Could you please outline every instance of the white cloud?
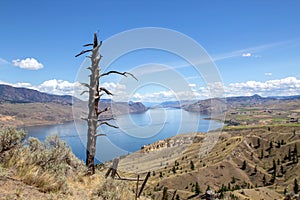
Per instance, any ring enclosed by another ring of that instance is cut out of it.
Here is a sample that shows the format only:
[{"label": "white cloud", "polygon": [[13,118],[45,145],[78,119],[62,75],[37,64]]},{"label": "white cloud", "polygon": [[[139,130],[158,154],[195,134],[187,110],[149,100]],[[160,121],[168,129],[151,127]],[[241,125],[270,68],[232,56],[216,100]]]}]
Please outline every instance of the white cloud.
[{"label": "white cloud", "polygon": [[67,81],[61,80],[52,79],[44,82],[36,87],[39,91],[53,94],[62,95],[73,95],[75,87],[80,87],[79,84],[80,83],[72,83]]},{"label": "white cloud", "polygon": [[[226,96],[248,96],[256,94],[263,96],[279,96],[300,95],[300,80],[295,77],[287,77],[281,79],[271,80],[263,82],[257,81],[250,81],[238,83],[232,83],[223,87],[223,83],[216,82],[218,83],[211,84],[205,87],[195,88],[196,84],[188,84],[192,88],[187,91],[175,92],[171,90],[165,91],[161,91],[143,94],[139,93],[131,94],[126,94],[126,86],[122,84],[110,82],[106,82],[100,85],[110,90],[114,94],[113,99],[117,101],[122,101],[130,99],[136,101],[157,102],[177,100],[183,100],[202,99],[209,98],[213,96],[222,95],[224,91]],[[79,83],[71,83],[67,81],[53,79],[45,82],[38,86],[31,86],[32,88],[36,88],[40,91],[57,94],[73,94],[73,87],[77,88],[81,91],[83,91],[83,87],[79,87]],[[25,86],[27,83],[18,83]]]},{"label": "white cloud", "polygon": [[295,77],[289,77],[285,78],[276,80],[270,80],[265,82],[253,81],[249,81],[242,83],[232,83],[225,87],[226,95],[229,96],[236,96],[251,95],[258,94],[264,96],[280,96],[299,95],[300,93],[300,80]]},{"label": "white cloud", "polygon": [[11,83],[5,82],[0,80],[0,84],[9,85],[15,87],[23,87],[31,89],[33,89],[38,90],[36,88],[29,83],[22,82],[16,83]]},{"label": "white cloud", "polygon": [[112,91],[125,90],[126,88],[126,86],[122,84],[111,82],[103,82],[105,83],[101,84],[101,86],[107,88],[107,89]]},{"label": "white cloud", "polygon": [[272,76],[272,73],[270,72],[265,73],[266,76]]},{"label": "white cloud", "polygon": [[188,86],[192,88],[196,87],[196,84],[188,84]]},{"label": "white cloud", "polygon": [[[232,83],[228,85],[224,86],[220,83],[216,83],[212,85],[204,86],[197,88],[195,84],[190,84],[191,89],[187,91],[181,91],[176,93],[172,90],[164,91],[160,91],[149,93],[142,93],[126,94],[126,86],[118,83],[106,82],[101,85],[111,91],[114,95],[112,100],[119,101],[126,101],[128,100],[150,102],[175,101],[176,100],[190,100],[211,98],[213,96],[222,95],[223,88],[227,97],[232,96],[248,96],[256,94],[263,96],[279,96],[300,95],[300,80],[295,77],[288,77],[280,79],[272,80],[263,82],[257,81],[251,81],[236,83]],[[65,95],[72,95],[77,94],[76,97],[83,97],[79,95],[85,88],[78,83],[77,82],[73,83],[67,81],[54,79],[43,82],[41,85],[33,85],[29,83],[19,82],[21,83],[8,83],[0,80],[0,84],[5,84],[17,87],[24,87],[52,94]],[[77,92],[74,93],[74,88]]]},{"label": "white cloud", "polygon": [[249,53],[244,53],[243,52],[242,57],[251,57],[252,55],[252,54],[248,52]]},{"label": "white cloud", "polygon": [[10,85],[11,86],[16,87],[20,87],[32,89],[51,94],[64,95],[73,95],[74,93],[74,88],[76,88],[83,87],[78,83],[72,83],[67,81],[52,79],[54,80],[50,80],[46,81],[39,85],[33,85],[30,83],[23,82],[15,83],[11,83],[5,82],[0,80],[0,84]]},{"label": "white cloud", "polygon": [[14,60],[12,60],[12,64],[17,67],[24,69],[32,70],[36,70],[40,69],[44,67],[42,63],[38,62],[35,58],[26,58],[22,60],[18,59]]},{"label": "white cloud", "polygon": [[133,94],[133,95],[130,99],[134,101],[149,102],[158,102],[169,101],[173,101],[177,100],[178,96],[177,98],[176,94],[171,90],[167,91],[162,91],[151,93],[143,94],[137,93]]}]

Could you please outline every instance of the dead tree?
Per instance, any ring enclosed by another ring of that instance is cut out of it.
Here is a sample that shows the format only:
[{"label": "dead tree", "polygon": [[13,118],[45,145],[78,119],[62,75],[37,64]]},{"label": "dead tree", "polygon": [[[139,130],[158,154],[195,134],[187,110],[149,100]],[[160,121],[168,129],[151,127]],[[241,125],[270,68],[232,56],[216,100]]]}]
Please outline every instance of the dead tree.
[{"label": "dead tree", "polygon": [[79,53],[74,57],[77,57],[83,54],[91,52],[91,56],[86,56],[91,59],[91,65],[87,69],[91,70],[90,79],[90,84],[84,83],[80,83],[88,89],[82,92],[81,95],[87,92],[89,93],[88,106],[89,111],[88,114],[88,118],[85,118],[88,124],[87,137],[86,165],[88,169],[88,174],[95,174],[95,166],[94,162],[96,150],[96,140],[98,136],[105,136],[105,134],[97,134],[97,128],[102,125],[106,125],[115,128],[119,128],[116,126],[111,124],[106,121],[100,119],[100,114],[106,112],[111,108],[105,108],[100,111],[99,106],[101,96],[105,95],[113,95],[108,89],[99,86],[100,78],[112,74],[118,74],[126,77],[129,75],[136,79],[131,73],[125,72],[111,71],[104,73],[100,73],[99,63],[102,57],[103,56],[99,54],[99,50],[102,44],[102,40],[98,43],[97,33],[94,33],[94,43],[84,45],[84,47],[92,46],[92,49],[84,50]]}]

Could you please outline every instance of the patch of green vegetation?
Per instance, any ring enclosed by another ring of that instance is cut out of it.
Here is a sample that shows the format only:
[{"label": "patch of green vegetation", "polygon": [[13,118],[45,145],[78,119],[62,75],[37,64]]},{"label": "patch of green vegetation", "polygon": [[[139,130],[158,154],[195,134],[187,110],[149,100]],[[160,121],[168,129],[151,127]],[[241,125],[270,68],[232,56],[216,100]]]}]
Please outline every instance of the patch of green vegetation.
[{"label": "patch of green vegetation", "polygon": [[273,119],[272,117],[272,122],[277,123],[284,123],[288,120],[286,118],[278,117],[274,117]]},{"label": "patch of green vegetation", "polygon": [[252,107],[254,108],[252,108],[246,107],[242,108],[238,108],[237,111],[241,112],[254,111],[258,111],[262,109],[259,108]]},{"label": "patch of green vegetation", "polygon": [[278,124],[278,126],[285,127],[300,127],[300,123],[288,123],[284,124]]},{"label": "patch of green vegetation", "polygon": [[243,130],[256,129],[272,127],[300,127],[300,123],[275,123],[277,124],[263,125],[246,125],[230,126],[224,126],[222,130],[226,131],[230,131]]}]

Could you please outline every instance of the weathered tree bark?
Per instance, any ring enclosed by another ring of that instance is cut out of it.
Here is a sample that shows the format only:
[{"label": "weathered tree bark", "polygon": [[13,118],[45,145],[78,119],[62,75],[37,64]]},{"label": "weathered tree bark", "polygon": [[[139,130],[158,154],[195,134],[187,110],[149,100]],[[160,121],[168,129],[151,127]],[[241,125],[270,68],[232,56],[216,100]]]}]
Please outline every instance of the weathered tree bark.
[{"label": "weathered tree bark", "polygon": [[95,168],[94,161],[96,150],[96,143],[97,125],[99,112],[98,111],[98,107],[100,98],[99,89],[99,76],[100,72],[99,68],[99,64],[101,57],[100,55],[99,57],[99,51],[100,45],[98,45],[98,41],[97,36],[98,35],[94,34],[94,41],[91,59],[92,63],[90,68],[89,66],[89,68],[91,72],[90,76],[89,93],[89,98],[88,105],[89,109],[88,118],[87,144],[86,160],[86,164],[88,168],[88,173],[90,174],[94,174],[95,172]]},{"label": "weathered tree bark", "polygon": [[108,95],[113,95],[110,91],[103,87],[99,87],[99,80],[102,76],[106,76],[110,74],[117,74],[125,76],[129,75],[136,79],[133,75],[127,72],[110,71],[102,74],[100,72],[99,63],[102,57],[99,53],[99,50],[101,46],[102,42],[98,43],[97,33],[94,33],[94,44],[87,44],[83,47],[89,46],[93,46],[93,49],[89,50],[84,50],[79,53],[74,57],[77,57],[88,52],[92,52],[92,55],[88,57],[91,59],[91,66],[87,68],[91,71],[90,78],[90,84],[82,83],[82,85],[88,88],[88,91],[84,91],[80,94],[84,94],[85,92],[89,92],[88,107],[89,111],[87,121],[88,124],[87,137],[86,165],[88,169],[88,174],[95,174],[95,165],[94,161],[96,152],[96,140],[98,136],[105,136],[105,134],[97,134],[97,130],[98,126],[105,125],[115,128],[119,128],[107,122],[99,120],[99,116],[100,114],[109,110],[109,108],[104,108],[103,110],[99,110],[100,97],[105,94]]}]

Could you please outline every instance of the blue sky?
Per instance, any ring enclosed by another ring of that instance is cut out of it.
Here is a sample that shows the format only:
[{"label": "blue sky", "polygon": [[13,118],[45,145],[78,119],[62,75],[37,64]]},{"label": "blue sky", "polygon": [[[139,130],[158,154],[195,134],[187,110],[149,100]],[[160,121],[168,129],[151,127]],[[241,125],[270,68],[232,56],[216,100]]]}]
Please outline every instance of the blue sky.
[{"label": "blue sky", "polygon": [[[220,73],[227,96],[250,95],[257,93],[264,96],[300,94],[300,14],[299,10],[300,2],[295,0],[287,1],[268,0],[246,1],[206,1],[200,0],[178,1],[145,1],[133,0],[123,1],[119,0],[107,1],[40,1],[36,0],[22,1],[0,1],[0,83],[10,84],[16,86],[24,86],[51,93],[62,94],[71,94],[79,68],[85,57],[76,58],[73,56],[82,50],[82,45],[91,42],[93,33],[98,31],[101,40],[105,40],[118,33],[135,28],[152,27],[160,27],[174,30],[184,34],[193,39],[201,45],[211,57]],[[144,50],[139,52],[133,52],[120,58],[116,63],[123,66],[119,69],[129,71],[138,65],[153,63],[158,63],[175,67],[184,64],[183,60],[169,53],[153,50]],[[208,96],[206,86],[200,76],[196,75],[192,68],[185,67],[176,69],[185,79],[197,98],[204,98]],[[170,95],[175,88],[151,87],[147,86],[136,95],[134,100],[150,101],[174,100],[174,96]],[[103,80],[103,84],[110,88],[117,93],[124,88],[119,79],[113,78]]]}]

